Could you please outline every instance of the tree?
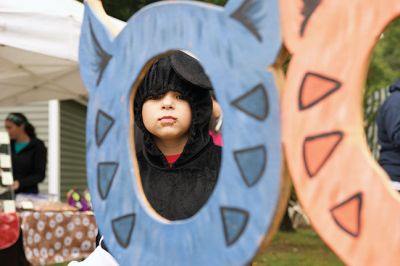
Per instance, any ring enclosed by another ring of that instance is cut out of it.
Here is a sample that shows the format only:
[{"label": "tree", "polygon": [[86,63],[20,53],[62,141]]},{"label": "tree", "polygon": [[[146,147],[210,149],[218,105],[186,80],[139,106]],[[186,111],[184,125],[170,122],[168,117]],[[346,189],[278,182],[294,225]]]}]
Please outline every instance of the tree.
[{"label": "tree", "polygon": [[382,33],[381,38],[375,48],[373,52],[368,75],[366,87],[366,93],[367,95],[375,91],[388,86],[393,83],[396,79],[400,78],[400,19],[397,19],[388,26],[384,33]]}]

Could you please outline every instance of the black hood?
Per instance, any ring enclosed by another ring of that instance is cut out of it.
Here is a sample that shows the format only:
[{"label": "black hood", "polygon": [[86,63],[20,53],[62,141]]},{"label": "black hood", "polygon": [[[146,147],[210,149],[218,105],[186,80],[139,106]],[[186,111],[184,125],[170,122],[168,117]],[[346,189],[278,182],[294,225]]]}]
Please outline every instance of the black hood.
[{"label": "black hood", "polygon": [[398,79],[394,84],[390,86],[389,90],[392,94],[394,91],[400,91],[400,79]]},{"label": "black hood", "polygon": [[179,159],[174,163],[173,167],[178,167],[183,165],[197,154],[203,149],[212,141],[209,132],[209,125],[212,112],[212,102],[210,93],[211,85],[206,74],[197,60],[179,51],[171,55],[162,58],[152,65],[141,83],[135,96],[134,107],[135,123],[143,133],[143,139],[144,147],[143,152],[147,160],[154,165],[158,167],[167,168],[168,164],[165,158],[161,152],[157,147],[151,134],[146,129],[143,123],[141,110],[145,100],[152,96],[160,95],[170,91],[178,91],[189,102],[192,113],[192,122],[189,131],[188,141]]}]

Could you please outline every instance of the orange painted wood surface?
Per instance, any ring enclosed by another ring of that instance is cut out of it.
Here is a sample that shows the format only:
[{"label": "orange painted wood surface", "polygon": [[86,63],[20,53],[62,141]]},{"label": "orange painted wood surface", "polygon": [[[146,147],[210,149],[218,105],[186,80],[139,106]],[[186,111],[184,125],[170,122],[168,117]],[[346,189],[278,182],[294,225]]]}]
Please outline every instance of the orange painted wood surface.
[{"label": "orange painted wood surface", "polygon": [[282,111],[284,148],[288,165],[298,196],[314,227],[327,244],[335,251],[347,265],[400,265],[400,196],[390,187],[389,178],[373,159],[367,147],[363,129],[362,106],[362,98],[371,52],[384,29],[390,22],[400,15],[400,0],[385,0],[321,1],[281,0],[281,14],[285,45],[293,56],[288,70],[283,99]]}]

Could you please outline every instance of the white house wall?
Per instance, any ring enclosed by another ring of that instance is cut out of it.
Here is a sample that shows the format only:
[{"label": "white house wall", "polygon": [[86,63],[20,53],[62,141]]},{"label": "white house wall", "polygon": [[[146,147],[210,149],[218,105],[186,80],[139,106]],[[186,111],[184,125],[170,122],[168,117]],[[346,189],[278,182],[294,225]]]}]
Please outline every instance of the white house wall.
[{"label": "white house wall", "polygon": [[60,101],[60,161],[60,191],[61,199],[64,199],[68,190],[72,188],[76,188],[82,190],[87,187],[86,170],[86,143],[85,139],[86,113],[86,106],[71,100]]}]

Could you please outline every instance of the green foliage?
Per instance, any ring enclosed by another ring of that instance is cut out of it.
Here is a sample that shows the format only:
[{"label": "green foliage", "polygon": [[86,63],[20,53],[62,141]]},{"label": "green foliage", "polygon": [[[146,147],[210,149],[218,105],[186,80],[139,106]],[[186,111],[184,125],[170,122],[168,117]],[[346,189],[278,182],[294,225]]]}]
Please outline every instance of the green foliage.
[{"label": "green foliage", "polygon": [[396,79],[400,78],[400,19],[397,19],[389,25],[389,26],[382,35],[380,39],[373,52],[369,71],[367,80],[366,93],[368,95],[374,91],[388,86],[392,84]]},{"label": "green foliage", "polygon": [[119,1],[111,0],[103,0],[103,4],[105,9],[108,14],[121,20],[126,21],[137,11],[145,6],[155,2],[159,2],[156,0],[117,0]]},{"label": "green foliage", "polygon": [[275,266],[290,266],[294,265],[299,266],[339,266],[344,265],[336,255],[325,245],[314,231],[310,229],[300,229],[295,232],[290,233],[284,232],[278,232],[275,236],[272,242],[265,252],[262,253],[257,256],[251,265],[256,266],[272,265]]}]

